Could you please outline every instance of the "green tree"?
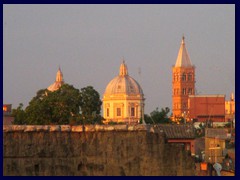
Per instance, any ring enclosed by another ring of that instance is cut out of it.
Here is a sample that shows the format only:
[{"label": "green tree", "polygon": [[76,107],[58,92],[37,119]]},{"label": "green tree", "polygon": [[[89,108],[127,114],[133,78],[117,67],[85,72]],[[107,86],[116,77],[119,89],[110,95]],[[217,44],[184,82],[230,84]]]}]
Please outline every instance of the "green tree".
[{"label": "green tree", "polygon": [[199,126],[199,128],[195,128],[195,133],[196,137],[201,137],[205,136],[205,131],[206,125],[204,123],[200,123]]},{"label": "green tree", "polygon": [[28,124],[69,124],[72,119],[75,118],[77,122],[79,115],[79,108],[81,104],[81,102],[80,98],[81,98],[79,90],[73,87],[72,85],[64,84],[57,91],[51,92],[46,89],[43,89],[38,91],[36,96],[30,101],[29,105],[26,109],[26,119]]},{"label": "green tree", "polygon": [[24,110],[23,109],[23,105],[21,102],[18,107],[16,108],[18,109],[13,109],[12,112],[12,114],[14,118],[13,124],[17,124],[22,125],[26,123],[26,115]]},{"label": "green tree", "polygon": [[93,87],[89,86],[81,89],[80,91],[72,86],[73,85],[63,84],[57,91],[51,92],[46,89],[42,89],[37,92],[35,98],[34,96],[25,110],[22,109],[23,105],[20,105],[17,109],[13,111],[15,117],[15,124],[33,124],[37,125],[52,124],[69,124],[73,125],[78,124],[91,124],[96,123],[101,124],[103,119],[100,115],[101,107],[102,102],[101,102],[99,94]]},{"label": "green tree", "polygon": [[145,122],[148,124],[163,124],[170,123],[172,122],[168,116],[168,114],[170,111],[171,110],[168,107],[162,108],[160,112],[158,108],[150,113],[150,116],[146,115],[145,118]]},{"label": "green tree", "polygon": [[100,99],[100,96],[98,92],[91,86],[87,86],[87,87],[81,89],[80,95],[81,103],[81,108],[80,110],[82,119],[84,123],[101,123],[99,122],[103,119],[102,118],[100,115],[101,108],[102,102]]},{"label": "green tree", "polygon": [[48,92],[47,89],[42,89],[37,92],[36,96],[32,98],[25,110],[26,114],[26,120],[27,124],[34,124],[38,125],[45,124],[50,124],[51,118],[50,108],[48,102],[47,93],[45,92]]},{"label": "green tree", "polygon": [[[153,122],[151,118],[148,114],[144,114],[144,120],[146,124],[153,124]],[[142,118],[140,118],[140,124],[142,124]]]},{"label": "green tree", "polygon": [[70,120],[74,119],[78,120],[79,116],[79,112],[81,104],[81,95],[79,90],[74,88],[73,86],[66,84],[64,84],[61,88],[50,95],[49,99],[48,99],[51,104],[53,114],[52,119],[53,122],[59,124],[69,124]]}]

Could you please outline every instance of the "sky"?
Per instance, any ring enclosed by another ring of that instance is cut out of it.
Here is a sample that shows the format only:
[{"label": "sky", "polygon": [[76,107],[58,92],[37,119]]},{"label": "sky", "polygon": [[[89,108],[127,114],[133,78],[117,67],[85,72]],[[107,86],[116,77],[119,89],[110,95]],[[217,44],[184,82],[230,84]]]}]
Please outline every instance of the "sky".
[{"label": "sky", "polygon": [[38,90],[47,88],[54,82],[59,65],[63,73],[64,81],[79,89],[89,85],[99,92],[102,99],[107,84],[119,73],[119,69],[123,56],[128,68],[129,75],[139,82],[144,92],[145,102],[145,113],[148,114],[157,108],[163,108],[168,107],[172,110],[172,66],[175,64],[183,35],[185,36],[185,43],[192,63],[196,68],[196,94],[225,94],[228,101],[232,92],[235,94],[235,4],[208,5],[188,5],[184,4],[172,5],[155,4],[129,5],[125,4],[111,5],[102,4],[92,5],[75,4],[71,5],[25,5],[3,4],[3,104],[11,104],[14,109],[22,102],[25,108]]}]

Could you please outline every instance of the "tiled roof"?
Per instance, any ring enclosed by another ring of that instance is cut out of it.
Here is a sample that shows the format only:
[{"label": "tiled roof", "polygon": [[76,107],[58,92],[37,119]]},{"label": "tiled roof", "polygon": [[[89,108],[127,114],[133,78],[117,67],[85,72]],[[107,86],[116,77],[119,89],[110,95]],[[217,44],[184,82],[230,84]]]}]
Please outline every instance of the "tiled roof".
[{"label": "tiled roof", "polygon": [[164,132],[165,133],[167,138],[170,139],[191,139],[195,138],[195,134],[193,125],[157,125],[157,127],[159,130]]}]

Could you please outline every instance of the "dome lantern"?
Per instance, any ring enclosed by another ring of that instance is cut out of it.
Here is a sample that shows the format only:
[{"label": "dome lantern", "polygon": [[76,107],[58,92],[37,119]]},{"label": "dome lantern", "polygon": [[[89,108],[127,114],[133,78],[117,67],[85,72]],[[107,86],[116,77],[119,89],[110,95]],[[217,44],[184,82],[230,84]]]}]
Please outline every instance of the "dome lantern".
[{"label": "dome lantern", "polygon": [[63,80],[63,75],[61,71],[60,66],[56,75],[56,82],[62,82]]},{"label": "dome lantern", "polygon": [[124,76],[128,75],[128,70],[124,60],[123,61],[123,62],[120,66],[119,74],[120,76]]}]

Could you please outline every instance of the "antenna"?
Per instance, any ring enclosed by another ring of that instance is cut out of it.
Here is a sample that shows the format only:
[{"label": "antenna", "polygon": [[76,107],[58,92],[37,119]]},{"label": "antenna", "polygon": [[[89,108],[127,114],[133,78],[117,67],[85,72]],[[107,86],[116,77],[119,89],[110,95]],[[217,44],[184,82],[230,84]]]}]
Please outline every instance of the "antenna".
[{"label": "antenna", "polygon": [[[146,124],[144,118],[144,106],[143,108],[144,104],[143,100],[145,99],[142,99],[141,106],[141,112],[142,124],[146,125],[144,124]],[[140,86],[142,84],[141,77],[141,69],[139,66],[138,71],[139,76]]]},{"label": "antenna", "polygon": [[[207,127],[209,122],[210,122],[214,110],[214,103],[211,105],[211,107],[210,106],[211,110],[210,110],[210,113],[207,120]],[[218,98],[219,98],[219,94],[217,95],[217,98],[216,97],[215,104],[218,101]],[[212,122],[213,122],[213,121]],[[213,124],[213,123],[212,123]],[[210,125],[211,125],[211,124]],[[211,127],[211,126],[210,126]],[[207,128],[208,128],[208,127]]]},{"label": "antenna", "polygon": [[141,80],[141,68],[139,66],[138,71],[138,73]]}]

